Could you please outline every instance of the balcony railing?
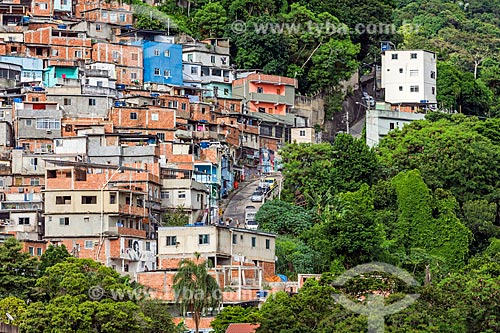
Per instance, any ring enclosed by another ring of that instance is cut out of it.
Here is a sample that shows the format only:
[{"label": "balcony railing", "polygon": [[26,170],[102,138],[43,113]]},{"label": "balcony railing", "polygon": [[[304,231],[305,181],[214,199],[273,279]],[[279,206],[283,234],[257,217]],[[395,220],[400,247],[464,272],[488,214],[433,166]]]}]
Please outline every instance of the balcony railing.
[{"label": "balcony railing", "polygon": [[212,183],[218,183],[219,181],[218,177],[216,175],[206,174],[195,174],[194,176],[196,181],[199,182],[207,184]]}]

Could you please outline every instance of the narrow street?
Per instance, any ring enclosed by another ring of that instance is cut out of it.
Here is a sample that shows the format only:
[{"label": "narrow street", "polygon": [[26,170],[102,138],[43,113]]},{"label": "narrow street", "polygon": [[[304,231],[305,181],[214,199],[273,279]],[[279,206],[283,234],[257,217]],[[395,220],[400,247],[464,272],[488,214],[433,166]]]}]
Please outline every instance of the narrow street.
[{"label": "narrow street", "polygon": [[[224,221],[228,218],[232,218],[234,222],[230,225],[235,227],[238,220],[243,228],[245,217],[245,208],[251,205],[258,209],[262,206],[263,202],[252,202],[251,197],[253,193],[256,189],[261,178],[257,178],[249,182],[244,183],[240,189],[231,196],[228,199],[225,210],[223,216]],[[278,182],[281,182],[281,174],[275,174],[270,177],[274,177]],[[278,187],[274,190],[277,191]]]},{"label": "narrow street", "polygon": [[224,221],[228,218],[232,218],[234,222],[230,225],[235,227],[238,220],[243,226],[244,222],[244,215],[245,207],[250,205],[254,206],[258,209],[263,204],[258,202],[253,202],[250,200],[253,192],[255,191],[257,187],[259,182],[259,177],[250,182],[243,184],[244,187],[240,189],[230,198],[223,215]]}]

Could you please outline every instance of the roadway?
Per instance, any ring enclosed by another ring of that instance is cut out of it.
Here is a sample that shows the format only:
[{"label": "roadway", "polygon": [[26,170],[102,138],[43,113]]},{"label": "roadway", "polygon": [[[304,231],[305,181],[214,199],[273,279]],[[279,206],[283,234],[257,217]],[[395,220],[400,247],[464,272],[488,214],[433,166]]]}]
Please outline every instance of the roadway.
[{"label": "roadway", "polygon": [[[234,222],[230,225],[235,227],[238,220],[240,223],[240,227],[244,227],[245,215],[245,206],[254,206],[258,209],[262,206],[263,202],[252,202],[251,197],[253,193],[256,189],[261,178],[258,178],[249,182],[245,182],[244,184],[240,184],[241,188],[230,197],[223,215],[224,222],[228,218],[232,218]],[[279,183],[281,179],[281,175],[277,174],[271,176],[277,179]],[[273,192],[278,192],[278,187],[277,186]]]}]

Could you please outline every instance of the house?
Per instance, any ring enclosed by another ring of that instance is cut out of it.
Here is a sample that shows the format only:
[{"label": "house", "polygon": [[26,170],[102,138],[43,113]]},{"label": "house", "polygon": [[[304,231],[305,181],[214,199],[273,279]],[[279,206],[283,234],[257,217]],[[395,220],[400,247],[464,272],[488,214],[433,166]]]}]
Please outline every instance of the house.
[{"label": "house", "polygon": [[409,112],[418,112],[422,110],[435,109],[437,105],[436,94],[436,80],[437,76],[436,61],[436,54],[425,50],[397,50],[389,49],[382,52],[381,65],[382,63],[381,82],[381,86],[385,91],[385,102],[390,103],[393,110]]},{"label": "house", "polygon": [[20,81],[23,82],[42,82],[43,66],[43,60],[36,58],[32,58],[13,56],[0,56],[0,62],[15,64],[21,66],[21,70]]},{"label": "house", "polygon": [[228,39],[210,39],[201,42],[187,43],[183,44],[183,58],[184,70],[183,72],[184,82],[189,85],[204,88],[204,97],[219,97],[231,98],[231,84],[233,80],[233,75],[229,60],[230,60],[229,43]]},{"label": "house", "polygon": [[182,45],[173,43],[173,38],[168,42],[161,42],[156,40],[163,40],[156,36],[155,35],[155,41],[145,41],[142,43],[144,58],[144,82],[151,82],[159,84],[183,85],[182,66]]},{"label": "house", "polygon": [[242,98],[244,102],[244,112],[256,112],[280,115],[286,115],[294,105],[295,97],[295,90],[298,86],[297,80],[292,78],[256,73],[254,73],[242,78],[235,80],[232,85],[233,93],[233,97]]},{"label": "house", "polygon": [[148,169],[125,165],[98,164],[57,160],[47,160],[45,187],[44,193],[45,201],[44,213],[45,217],[44,239],[54,244],[64,244],[74,256],[93,259],[99,261],[123,274],[129,274],[133,279],[139,271],[156,269],[156,252],[155,229],[158,222],[152,215],[153,205],[159,202],[159,178],[154,173],[154,166],[150,165]]},{"label": "house", "polygon": [[139,87],[143,82],[143,59],[142,46],[136,45],[117,43],[110,43],[99,41],[92,45],[92,59],[94,62],[101,63],[115,64],[116,68],[116,75],[117,84],[132,85]]},{"label": "house", "polygon": [[52,151],[53,138],[61,137],[61,119],[63,115],[63,111],[57,102],[24,102],[14,103],[15,114],[14,125],[16,129],[16,147],[22,147],[26,150],[39,153],[44,153]]},{"label": "house", "polygon": [[366,143],[369,147],[373,147],[377,145],[383,137],[387,135],[392,130],[397,129],[402,129],[404,125],[416,120],[421,120],[426,118],[424,113],[401,112],[393,111],[389,103],[377,103],[375,109],[371,110],[367,110],[366,117]]},{"label": "house", "polygon": [[226,330],[226,333],[255,333],[256,331],[260,326],[259,324],[241,323],[231,323]]},{"label": "house", "polygon": [[206,210],[209,196],[209,189],[206,185],[191,179],[192,178],[178,179],[179,178],[172,179],[167,177],[173,173],[168,173],[169,169],[163,169],[162,176],[161,205],[162,211],[167,213],[175,211],[182,210],[188,217],[188,223],[193,224],[201,219]]}]

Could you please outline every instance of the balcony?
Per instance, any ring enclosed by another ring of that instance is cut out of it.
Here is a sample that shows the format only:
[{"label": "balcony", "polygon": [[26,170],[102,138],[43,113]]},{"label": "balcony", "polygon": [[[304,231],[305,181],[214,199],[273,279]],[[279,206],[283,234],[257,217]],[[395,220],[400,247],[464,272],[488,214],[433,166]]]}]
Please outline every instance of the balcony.
[{"label": "balcony", "polygon": [[119,207],[119,213],[122,214],[138,216],[145,216],[147,215],[147,211],[142,207],[140,207],[124,204],[120,204]]},{"label": "balcony", "polygon": [[219,183],[219,180],[217,176],[212,174],[196,174],[194,175],[195,181],[202,183],[207,184]]},{"label": "balcony", "polygon": [[193,137],[192,132],[193,131],[183,130],[177,129],[175,133],[175,137],[181,139],[191,139]]},{"label": "balcony", "polygon": [[251,92],[249,98],[250,101],[261,102],[271,103],[276,104],[280,104],[293,105],[294,101],[294,97],[292,96],[289,97],[281,95],[274,94],[270,94]]},{"label": "balcony", "polygon": [[0,164],[0,175],[11,175],[11,169],[10,165]]}]

